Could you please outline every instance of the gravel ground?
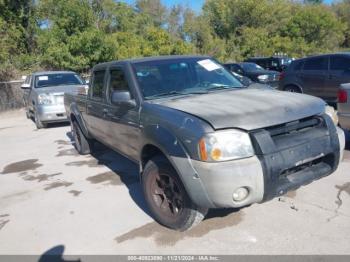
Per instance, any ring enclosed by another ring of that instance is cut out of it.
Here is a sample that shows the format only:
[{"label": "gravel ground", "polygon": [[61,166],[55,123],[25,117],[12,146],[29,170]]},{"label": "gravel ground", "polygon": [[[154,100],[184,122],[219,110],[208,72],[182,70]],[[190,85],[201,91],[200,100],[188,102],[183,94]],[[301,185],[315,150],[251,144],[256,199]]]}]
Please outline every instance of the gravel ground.
[{"label": "gravel ground", "polygon": [[238,210],[219,210],[211,211],[205,221],[192,230],[182,233],[171,231],[159,226],[149,215],[137,177],[137,166],[121,156],[102,147],[92,156],[79,156],[71,145],[69,125],[56,125],[37,131],[34,124],[26,118],[23,110],[0,114],[0,254],[28,254],[59,253],[79,255],[88,254],[350,254],[350,151],[346,151],[345,158],[336,173],[264,204],[257,204]]}]

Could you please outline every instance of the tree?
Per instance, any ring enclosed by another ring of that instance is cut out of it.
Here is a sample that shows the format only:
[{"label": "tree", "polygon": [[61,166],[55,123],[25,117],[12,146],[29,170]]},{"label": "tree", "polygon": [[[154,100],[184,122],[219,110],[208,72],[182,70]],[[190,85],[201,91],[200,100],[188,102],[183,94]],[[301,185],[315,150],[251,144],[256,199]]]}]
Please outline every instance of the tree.
[{"label": "tree", "polygon": [[346,24],[347,29],[345,32],[345,39],[342,45],[343,48],[350,48],[350,4],[350,0],[344,0],[333,4],[333,6],[332,7],[336,14],[339,19],[345,24]]},{"label": "tree", "polygon": [[167,14],[167,10],[165,6],[161,3],[161,0],[137,0],[136,3],[136,10],[140,13],[142,13],[148,15],[152,20],[154,26],[156,27],[160,27],[164,25],[166,18]]}]

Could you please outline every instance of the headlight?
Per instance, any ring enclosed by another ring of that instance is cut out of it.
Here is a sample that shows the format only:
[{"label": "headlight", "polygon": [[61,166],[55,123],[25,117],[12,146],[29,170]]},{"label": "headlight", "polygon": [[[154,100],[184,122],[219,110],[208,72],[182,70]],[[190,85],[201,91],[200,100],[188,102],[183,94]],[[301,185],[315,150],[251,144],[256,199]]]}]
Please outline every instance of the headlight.
[{"label": "headlight", "polygon": [[256,78],[259,78],[257,79],[263,82],[266,82],[268,80],[269,76],[267,75],[260,75]]},{"label": "headlight", "polygon": [[224,161],[243,158],[249,157],[254,155],[254,149],[253,149],[249,135],[247,133],[237,130],[225,130],[205,135],[199,142],[199,153],[201,161]]},{"label": "headlight", "polygon": [[53,100],[52,96],[49,94],[39,94],[38,97],[38,104],[43,105],[49,105],[54,103]]},{"label": "headlight", "polygon": [[334,124],[336,125],[334,126],[338,126],[339,121],[338,117],[337,112],[333,107],[327,105],[325,108],[325,113],[332,119]]}]

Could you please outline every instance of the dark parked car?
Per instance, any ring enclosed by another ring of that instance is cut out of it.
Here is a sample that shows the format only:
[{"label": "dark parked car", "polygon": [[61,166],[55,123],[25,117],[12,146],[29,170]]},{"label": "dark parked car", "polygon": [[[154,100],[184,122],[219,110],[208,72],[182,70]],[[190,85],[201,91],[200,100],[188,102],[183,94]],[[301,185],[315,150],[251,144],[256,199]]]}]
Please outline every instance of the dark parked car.
[{"label": "dark parked car", "polygon": [[339,89],[338,92],[338,111],[339,123],[341,127],[350,130],[350,85],[349,83],[347,84],[342,84]]},{"label": "dark parked car", "polygon": [[262,67],[254,63],[250,63],[245,62],[241,63],[228,63],[224,65],[227,69],[234,73],[247,77],[251,80],[258,83],[267,84],[273,87],[277,87],[278,86],[279,76],[280,73],[276,71],[272,71],[263,69]]},{"label": "dark parked car", "polygon": [[337,54],[329,54],[309,57],[293,61],[286,71],[281,73],[279,89],[292,92],[304,93],[320,97],[332,105],[336,104],[337,100],[338,87],[343,83],[350,83],[350,53],[339,53]]},{"label": "dark parked car", "polygon": [[280,72],[285,70],[288,67],[292,60],[292,58],[285,56],[273,56],[271,57],[256,57],[250,58],[245,60],[245,62],[250,62],[255,63],[267,70],[272,70]]}]

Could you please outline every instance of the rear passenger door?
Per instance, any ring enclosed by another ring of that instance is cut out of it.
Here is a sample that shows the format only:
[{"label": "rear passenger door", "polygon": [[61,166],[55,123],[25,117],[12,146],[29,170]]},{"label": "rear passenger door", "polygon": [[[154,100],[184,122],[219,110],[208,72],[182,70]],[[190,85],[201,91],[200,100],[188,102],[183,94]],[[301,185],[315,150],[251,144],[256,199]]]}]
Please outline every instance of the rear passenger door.
[{"label": "rear passenger door", "polygon": [[340,55],[331,55],[330,58],[329,73],[327,76],[327,78],[324,90],[324,96],[326,100],[332,102],[336,102],[337,98],[337,92],[340,85],[340,84],[345,83],[350,83],[350,56],[343,55],[339,54]]},{"label": "rear passenger door", "polygon": [[[139,139],[140,135],[139,120],[139,107],[135,100],[136,94],[134,89],[132,88],[131,81],[126,73],[123,64],[118,66],[113,66],[109,68],[107,89],[106,106],[107,118],[109,125],[109,129],[106,140],[105,140],[107,144],[117,151],[135,160],[139,159]],[[136,102],[133,104],[125,102],[121,102],[117,104],[112,104],[111,99],[113,91],[129,91],[132,99]]]},{"label": "rear passenger door", "polygon": [[303,91],[304,93],[312,95],[323,98],[323,91],[325,84],[327,76],[328,70],[328,56],[322,56],[320,57],[314,57],[306,59],[304,63],[303,69],[300,73],[300,78],[302,85]]},{"label": "rear passenger door", "polygon": [[104,114],[105,94],[104,96],[105,90],[105,81],[106,69],[98,69],[93,72],[91,86],[89,90],[89,93],[87,101],[86,115],[87,119],[86,123],[89,131],[97,140],[104,140],[108,131],[107,126],[103,118],[105,113]]}]

